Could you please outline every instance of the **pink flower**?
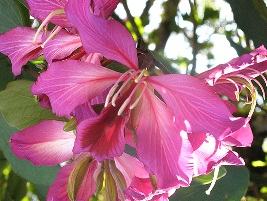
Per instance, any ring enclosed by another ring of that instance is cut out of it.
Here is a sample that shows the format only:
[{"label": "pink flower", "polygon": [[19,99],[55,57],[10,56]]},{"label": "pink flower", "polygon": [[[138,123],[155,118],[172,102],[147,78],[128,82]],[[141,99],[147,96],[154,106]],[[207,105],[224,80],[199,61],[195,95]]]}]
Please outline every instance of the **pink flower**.
[{"label": "pink flower", "polygon": [[[63,131],[64,122],[54,121],[45,121],[38,124],[18,132],[13,135],[11,139],[11,149],[19,158],[28,160],[37,165],[56,165],[60,163],[66,163],[59,172],[57,177],[49,190],[47,197],[48,201],[54,201],[73,200],[86,201],[95,196],[114,196],[114,199],[108,200],[135,200],[135,194],[142,194],[142,198],[151,198],[161,195],[168,196],[167,191],[163,190],[159,190],[155,191],[155,187],[152,184],[148,174],[142,163],[135,158],[125,153],[113,160],[107,160],[100,163],[95,160],[86,153],[78,155],[74,155],[72,151],[75,138],[74,133]],[[147,185],[150,187],[145,190],[137,185],[136,180],[142,186]],[[133,194],[133,188],[135,193]]]},{"label": "pink flower", "polygon": [[[149,69],[139,69],[135,43],[127,30],[113,19],[105,19],[94,15],[83,7],[89,7],[89,1],[75,1],[69,0],[65,11],[69,20],[77,29],[85,50],[89,53],[99,53],[109,59],[114,60],[128,67],[128,71],[124,73],[115,72],[104,67],[80,61],[71,61],[57,62],[50,65],[48,70],[41,75],[33,88],[33,92],[38,95],[45,94],[49,97],[53,111],[60,115],[70,115],[80,105],[89,101],[111,87],[105,102],[105,107],[99,116],[85,120],[78,125],[77,134],[74,150],[76,154],[87,152],[91,153],[99,162],[108,159],[119,156],[123,153],[126,142],[125,133],[126,127],[133,131],[138,157],[144,164],[150,173],[156,175],[157,183],[160,188],[167,188],[175,186],[187,186],[191,181],[193,173],[192,147],[183,131],[190,133],[208,133],[220,142],[245,125],[245,119],[233,117],[224,102],[203,80],[185,75],[166,75],[154,76],[150,74]],[[165,168],[160,164],[166,164]],[[103,147],[103,143],[108,146]]]},{"label": "pink flower", "polygon": [[[76,50],[81,54],[79,58],[83,56],[83,51],[81,42],[79,37],[67,19],[64,10],[68,0],[27,0],[31,15],[43,21],[37,30],[21,27],[15,28],[1,35],[0,36],[0,51],[9,57],[12,63],[12,71],[16,76],[20,74],[22,68],[28,61],[36,58],[42,54],[42,50],[44,47],[44,54],[48,62],[52,62],[54,60],[62,60],[71,56]],[[114,10],[119,2],[118,0],[106,1],[108,0],[92,0],[91,3],[92,14],[102,16],[108,18]],[[50,22],[57,25],[51,32],[44,31],[44,29]]]}]

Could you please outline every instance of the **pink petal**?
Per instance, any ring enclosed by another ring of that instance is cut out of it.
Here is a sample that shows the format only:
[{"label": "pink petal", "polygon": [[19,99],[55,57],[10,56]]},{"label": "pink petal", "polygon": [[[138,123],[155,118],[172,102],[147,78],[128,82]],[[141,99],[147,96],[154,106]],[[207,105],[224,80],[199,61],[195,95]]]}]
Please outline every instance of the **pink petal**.
[{"label": "pink petal", "polygon": [[68,180],[69,176],[72,171],[74,167],[74,163],[71,163],[61,168],[55,180],[51,186],[50,186],[47,197],[46,201],[69,201],[69,199],[67,191]]},{"label": "pink petal", "polygon": [[131,183],[134,177],[143,178],[149,178],[149,174],[148,173],[145,169],[143,164],[136,158],[129,155],[125,153],[124,153],[119,157],[117,157],[114,159],[116,166],[120,171],[123,175],[126,181],[127,185],[127,187],[130,186]]},{"label": "pink petal", "polygon": [[104,67],[80,61],[68,60],[69,61],[57,62],[53,63],[49,66],[48,70],[40,75],[36,83],[32,89],[33,93],[37,95],[46,94],[49,98],[54,112],[60,116],[64,115],[68,116],[73,112],[76,107],[87,102],[91,99],[101,94],[109,87],[120,77],[120,73],[104,68]]},{"label": "pink petal", "polygon": [[54,60],[61,60],[69,56],[76,50],[82,46],[80,39],[81,38],[77,35],[71,34],[65,31],[61,31],[55,38],[47,43],[44,48],[44,53],[46,60],[50,63]]},{"label": "pink petal", "polygon": [[94,14],[97,15],[101,16],[105,18],[108,18],[114,11],[120,1],[121,0],[94,0]]},{"label": "pink petal", "polygon": [[129,68],[138,69],[137,65],[138,65],[136,45],[130,33],[118,22],[112,19],[108,20],[102,18],[91,14],[89,9],[83,9],[90,7],[89,1],[83,0],[70,0],[67,5],[66,13],[68,18],[73,25],[78,29],[83,45],[87,53],[99,53],[108,59],[114,60],[119,62],[129,67]]},{"label": "pink petal", "polygon": [[117,115],[118,107],[108,106],[110,107],[105,108],[98,117],[89,119],[84,121],[78,125],[77,134],[77,138],[75,142],[74,151],[76,154],[84,152],[90,152],[94,158],[95,158],[99,161],[106,159],[113,159],[113,157],[119,156],[123,153],[125,144],[124,129],[128,119],[127,117]]},{"label": "pink petal", "polygon": [[23,27],[19,27],[11,30],[1,35],[0,36],[0,52],[1,52],[9,57],[12,63],[12,71],[15,75],[19,75],[21,72],[23,64],[24,65],[30,60],[35,58],[39,56],[42,50],[40,46],[41,40],[41,38],[39,38],[37,43],[32,43],[35,33],[34,29]]},{"label": "pink petal", "polygon": [[160,93],[167,105],[174,113],[176,117],[178,123],[180,123],[183,129],[193,133],[209,133],[215,136],[219,139],[224,137],[228,134],[237,130],[242,127],[245,123],[245,119],[239,118],[241,119],[234,118],[223,101],[207,86],[200,80],[196,78],[186,75],[164,75],[160,76],[152,76],[148,78],[148,79],[156,90]]},{"label": "pink petal", "polygon": [[144,95],[137,125],[137,152],[138,156],[149,172],[156,175],[157,179],[157,184],[159,188],[167,188],[175,186],[187,186],[191,181],[193,170],[193,162],[191,156],[192,152],[192,148],[189,142],[184,135],[180,135],[180,129],[175,126],[175,121],[174,117],[163,102],[158,99],[153,92],[147,91]]},{"label": "pink petal", "polygon": [[[29,6],[30,10],[30,14],[36,18],[43,20],[52,12],[59,9],[64,9],[66,4],[68,0],[26,0]],[[65,14],[60,14],[62,15],[58,15],[52,18],[51,22],[57,25],[65,27],[69,25],[67,20]]]},{"label": "pink petal", "polygon": [[254,71],[253,70],[253,69],[261,73],[266,72],[267,70],[267,51],[264,46],[262,46],[249,53],[233,59],[227,63],[219,65],[203,73],[198,76],[199,78],[204,79],[209,83],[215,82],[217,80],[222,77],[237,74],[241,74],[250,77],[257,77],[259,74]]},{"label": "pink petal", "polygon": [[14,134],[11,138],[11,148],[14,154],[20,158],[30,160],[33,164],[38,165],[55,165],[71,159],[73,155],[72,150],[74,143],[75,135],[69,132],[63,132],[64,122],[54,121],[44,121],[36,125],[27,128]]},{"label": "pink petal", "polygon": [[92,118],[97,116],[96,112],[93,109],[90,103],[88,102],[86,103],[85,103],[76,107],[73,113],[73,116],[75,116],[77,120],[78,124],[79,123],[87,119]]},{"label": "pink petal", "polygon": [[229,145],[233,146],[237,146],[246,147],[251,146],[253,139],[253,134],[249,124],[246,125],[242,127],[238,130],[234,132],[227,136],[226,137],[223,141]]},{"label": "pink petal", "polygon": [[[210,135],[206,135],[206,137],[203,141],[203,135],[191,134],[190,133],[189,138],[194,150],[194,154],[195,168],[195,176],[206,174],[213,170],[216,166],[227,165],[244,165],[244,161],[234,152],[228,149],[228,145],[227,147],[224,143],[221,143],[214,138],[214,137]],[[195,146],[196,145],[195,141],[202,141],[201,145]]]}]

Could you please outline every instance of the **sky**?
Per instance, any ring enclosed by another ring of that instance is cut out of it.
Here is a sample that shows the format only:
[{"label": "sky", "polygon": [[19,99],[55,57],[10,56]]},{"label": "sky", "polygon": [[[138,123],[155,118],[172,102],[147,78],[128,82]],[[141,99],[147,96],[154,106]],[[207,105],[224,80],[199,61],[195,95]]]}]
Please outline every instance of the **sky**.
[{"label": "sky", "polygon": [[[226,62],[237,56],[236,51],[232,48],[224,35],[220,34],[213,34],[209,39],[214,45],[212,51],[214,55],[214,59],[212,63],[215,65]],[[175,59],[180,56],[181,57],[185,57],[192,60],[192,50],[188,42],[187,43],[183,35],[184,34],[172,34],[167,42],[165,50],[165,54],[168,58]],[[162,9],[161,4],[166,0],[156,0],[153,6],[150,11],[150,24],[144,28],[144,37],[153,30],[158,27],[161,20]],[[231,7],[223,0],[214,0],[217,7],[220,11],[220,21],[233,22],[233,15],[231,11]],[[142,0],[128,0],[128,5],[133,16],[137,17],[141,15],[142,11],[145,6],[146,1]],[[197,56],[197,72],[202,72],[208,69],[208,61],[205,55],[201,54]],[[199,36],[199,40],[205,40],[210,34],[212,30],[209,27],[205,26],[197,30]],[[182,12],[189,12],[190,8],[187,0],[181,0],[179,7]],[[121,4],[115,11],[120,17],[124,19],[126,18],[126,14]],[[190,27],[190,25],[183,21],[177,19],[181,26]],[[232,23],[229,28],[235,29],[235,23]],[[153,44],[149,47],[153,50]]]}]

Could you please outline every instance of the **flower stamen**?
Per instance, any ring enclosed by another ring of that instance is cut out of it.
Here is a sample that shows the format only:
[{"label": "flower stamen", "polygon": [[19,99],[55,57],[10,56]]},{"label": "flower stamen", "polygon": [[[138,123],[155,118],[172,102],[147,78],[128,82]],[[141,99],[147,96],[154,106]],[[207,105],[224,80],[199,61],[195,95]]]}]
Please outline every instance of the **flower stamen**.
[{"label": "flower stamen", "polygon": [[[119,83],[123,81],[127,75],[130,75],[128,74],[133,75],[131,74],[135,71],[132,70],[130,70],[128,71],[121,75],[121,76],[112,87],[111,89],[110,89],[105,101],[105,105],[103,106],[107,107],[109,103],[111,98],[114,94],[118,88],[119,87]],[[133,76],[129,76],[131,77]]]},{"label": "flower stamen", "polygon": [[129,96],[124,102],[120,108],[117,114],[118,116],[122,116],[121,115],[129,104],[132,99],[133,96],[141,84],[144,84],[146,87],[147,83],[143,81],[141,82],[139,82],[134,88]]},{"label": "flower stamen", "polygon": [[41,46],[43,49],[45,45],[54,37],[62,30],[62,27],[58,26],[48,37],[45,41]]},{"label": "flower stamen", "polygon": [[130,110],[134,109],[138,104],[140,101],[144,93],[147,88],[147,84],[145,81],[143,82],[144,86],[141,92],[138,97],[133,104],[130,105]]},{"label": "flower stamen", "polygon": [[218,165],[216,168],[215,166],[213,178],[210,186],[205,192],[207,195],[211,195],[210,194],[214,187],[218,178],[219,174],[219,168],[220,168]]},{"label": "flower stamen", "polygon": [[59,10],[55,10],[49,14],[41,24],[37,30],[33,39],[33,43],[36,43],[37,41],[38,37],[43,29],[49,22],[53,17],[57,15],[64,14],[64,10],[62,9],[57,9]]}]

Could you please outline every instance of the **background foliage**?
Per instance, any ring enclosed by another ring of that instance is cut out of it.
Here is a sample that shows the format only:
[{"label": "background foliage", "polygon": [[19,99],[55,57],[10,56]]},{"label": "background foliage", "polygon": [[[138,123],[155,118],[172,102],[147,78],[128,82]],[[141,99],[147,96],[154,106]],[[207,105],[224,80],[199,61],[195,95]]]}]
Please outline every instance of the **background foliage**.
[{"label": "background foliage", "polygon": [[[217,63],[212,49],[216,42],[210,38],[216,34],[224,37],[225,45],[231,46],[239,55],[263,44],[267,46],[267,8],[264,0],[166,0],[146,0],[140,16],[133,16],[127,1],[123,0],[119,9],[123,10],[125,17],[122,17],[121,12],[116,12],[113,16],[127,27],[138,41],[141,49],[149,48],[158,61],[157,65],[166,73],[175,72],[194,74],[203,70],[201,66],[198,66],[199,58],[205,58],[208,68]],[[10,62],[5,56],[0,55],[0,149],[0,200],[6,201],[15,200],[44,200],[48,187],[51,183],[59,167],[35,167],[28,162],[19,160],[11,154],[8,144],[10,135],[17,130],[33,124],[46,118],[51,119],[56,118],[48,111],[40,108],[33,97],[29,93],[28,89],[34,79],[34,65],[30,62],[25,68],[22,76],[14,77],[11,73]],[[253,147],[237,150],[246,161],[248,169],[244,167],[228,167],[221,169],[220,178],[210,196],[204,194],[212,178],[212,174],[199,178],[195,178],[190,188],[178,190],[171,200],[190,201],[240,201],[246,201],[267,200],[267,105],[260,99],[255,113],[253,117],[252,124],[255,136]],[[32,22],[29,15],[26,4],[23,0],[0,0],[0,34],[17,26],[30,26]],[[186,56],[178,55],[174,58],[168,58],[166,47],[173,35],[182,36],[176,42],[177,46],[173,46],[173,53],[181,51],[179,43],[187,43],[190,54]],[[159,22],[151,31],[147,31],[155,21],[151,16],[151,12],[157,6],[161,7],[158,10]],[[225,9],[219,6],[223,4],[229,13],[233,13],[234,20],[221,19]],[[240,104],[240,115],[246,115],[248,109]],[[182,5],[187,4],[187,9]]]}]

